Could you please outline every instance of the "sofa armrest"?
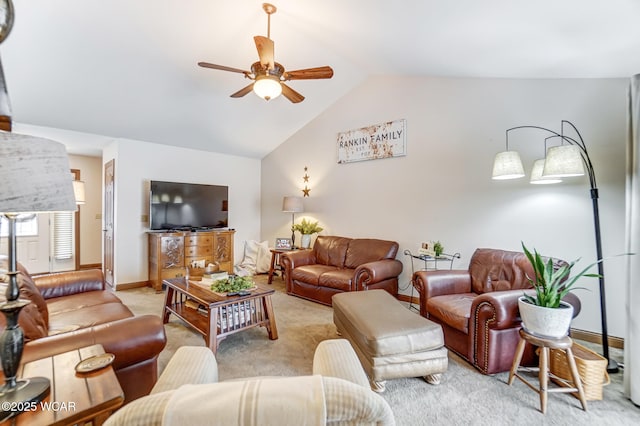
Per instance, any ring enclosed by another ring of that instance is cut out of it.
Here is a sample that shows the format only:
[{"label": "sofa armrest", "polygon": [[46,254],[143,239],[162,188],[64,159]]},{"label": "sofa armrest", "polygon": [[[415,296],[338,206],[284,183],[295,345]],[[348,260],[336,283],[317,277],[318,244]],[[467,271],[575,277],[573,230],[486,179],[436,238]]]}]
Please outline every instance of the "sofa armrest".
[{"label": "sofa armrest", "polygon": [[369,389],[369,382],[365,372],[353,348],[348,340],[344,339],[332,339],[320,342],[315,351],[313,361],[313,375],[317,374],[328,377],[334,377],[346,380]]},{"label": "sofa armrest", "polygon": [[98,325],[92,327],[45,337],[28,342],[24,347],[22,362],[26,362],[70,351],[79,348],[101,343],[106,353],[112,353],[116,356],[113,365],[116,370],[130,366],[155,357],[162,351],[166,343],[166,336],[162,320],[158,315],[141,315]]},{"label": "sofa armrest", "polygon": [[218,371],[217,362],[214,355],[208,347],[200,346],[182,346],[176,350],[152,390],[151,394],[159,393],[176,389],[185,384],[199,384],[214,383],[218,382]]},{"label": "sofa armrest", "polygon": [[480,295],[474,299],[471,309],[470,322],[470,332],[477,327],[472,325],[477,322],[482,326],[487,323],[487,328],[496,329],[503,329],[512,328],[521,322],[518,305],[518,300],[524,293],[533,294],[533,290],[526,290],[519,289],[515,290],[499,291],[485,293]]},{"label": "sofa armrest", "polygon": [[427,305],[428,299],[433,297],[452,294],[461,294],[471,292],[471,278],[468,270],[437,270],[433,271],[419,271],[415,272],[412,278],[412,284],[419,294],[421,316],[428,318]]},{"label": "sofa armrest", "polygon": [[97,269],[84,270],[35,275],[31,277],[44,298],[48,299],[86,292],[105,290],[105,284],[103,275],[101,270]]},{"label": "sofa armrest", "polygon": [[359,266],[355,269],[354,276],[354,282],[355,290],[360,291],[365,289],[370,285],[392,278],[396,278],[401,274],[403,267],[402,263],[395,259],[384,259],[382,260],[366,263]]},{"label": "sofa armrest", "polygon": [[307,249],[303,250],[297,250],[289,252],[283,253],[280,256],[280,262],[285,271],[289,271],[297,267],[316,263],[315,252],[311,249]]}]

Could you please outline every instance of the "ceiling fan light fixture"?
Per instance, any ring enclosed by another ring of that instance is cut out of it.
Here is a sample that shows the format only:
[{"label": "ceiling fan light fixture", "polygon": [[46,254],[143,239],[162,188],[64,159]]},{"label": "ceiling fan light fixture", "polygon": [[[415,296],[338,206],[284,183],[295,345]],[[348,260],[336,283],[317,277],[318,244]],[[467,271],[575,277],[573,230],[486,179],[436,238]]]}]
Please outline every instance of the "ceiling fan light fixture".
[{"label": "ceiling fan light fixture", "polygon": [[264,75],[256,77],[256,81],[253,85],[253,90],[256,95],[268,101],[277,97],[282,93],[282,87],[279,80],[277,76]]}]

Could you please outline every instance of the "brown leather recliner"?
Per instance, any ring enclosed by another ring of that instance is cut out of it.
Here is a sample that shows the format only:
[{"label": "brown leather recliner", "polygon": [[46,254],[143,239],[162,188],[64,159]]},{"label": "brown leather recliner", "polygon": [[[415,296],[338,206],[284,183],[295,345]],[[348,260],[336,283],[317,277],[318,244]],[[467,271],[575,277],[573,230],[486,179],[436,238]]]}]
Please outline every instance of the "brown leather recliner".
[{"label": "brown leather recliner", "polygon": [[[519,337],[518,331],[521,327],[517,300],[525,292],[533,292],[532,287],[527,278],[535,276],[530,263],[524,253],[484,248],[476,249],[471,259],[468,270],[453,270],[421,271],[415,272],[412,281],[420,296],[420,314],[425,317],[442,325],[445,338],[445,345],[472,364],[484,374],[492,374],[510,370]],[[522,363],[526,365],[535,365],[535,356],[532,346],[528,345]],[[575,295],[570,294],[564,299],[574,306],[574,317],[580,312],[580,301]],[[558,266],[566,262],[553,258],[554,263]]]},{"label": "brown leather recliner", "polygon": [[[153,315],[135,316],[112,291],[106,288],[101,270],[84,270],[31,276],[22,265],[18,264],[18,282],[20,290],[20,298],[32,301],[20,312],[19,323],[24,333],[25,341],[22,363],[101,343],[106,352],[115,354],[113,367],[124,393],[126,402],[148,394],[157,380],[157,360],[166,343],[166,336],[161,316]],[[7,283],[0,279],[0,301],[4,301],[5,290]],[[0,314],[0,333],[6,325],[4,316]],[[0,269],[6,269],[6,258],[0,258]]]},{"label": "brown leather recliner", "polygon": [[356,239],[334,236],[318,236],[312,249],[295,251],[281,254],[280,262],[284,269],[287,293],[328,305],[332,304],[331,298],[335,294],[347,291],[358,291],[370,289],[384,289],[395,297],[398,292],[398,277],[402,271],[402,263],[395,259],[398,249],[398,242],[375,239]]}]

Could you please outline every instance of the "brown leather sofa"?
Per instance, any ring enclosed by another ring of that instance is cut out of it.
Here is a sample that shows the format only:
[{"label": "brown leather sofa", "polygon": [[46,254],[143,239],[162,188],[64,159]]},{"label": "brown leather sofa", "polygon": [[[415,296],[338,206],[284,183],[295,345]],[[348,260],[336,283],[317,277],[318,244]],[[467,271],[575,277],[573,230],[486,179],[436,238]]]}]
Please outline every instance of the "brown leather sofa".
[{"label": "brown leather sofa", "polygon": [[[521,327],[517,300],[525,291],[534,293],[527,277],[535,277],[530,263],[523,253],[494,249],[478,248],[471,258],[468,270],[453,270],[421,271],[415,272],[412,281],[420,296],[420,315],[442,325],[445,338],[445,345],[472,364],[484,374],[492,374],[510,370],[519,337],[518,331]],[[523,365],[535,365],[535,357],[533,348],[529,344],[523,358]],[[569,294],[565,299],[574,306],[574,316],[580,312],[580,301],[575,295]],[[554,259],[554,263],[559,266],[565,261]]]},{"label": "brown leather sofa", "polygon": [[402,263],[395,259],[398,249],[398,242],[375,239],[357,239],[335,236],[318,236],[312,249],[288,252],[281,255],[280,262],[284,270],[287,293],[328,305],[332,304],[331,297],[335,294],[348,291],[358,291],[370,289],[384,289],[394,296],[398,294],[398,277],[402,271]]},{"label": "brown leather sofa", "polygon": [[[125,403],[149,393],[157,380],[157,360],[167,341],[161,316],[149,315],[135,316],[112,291],[106,289],[101,270],[87,270],[30,276],[24,267],[18,263],[20,298],[32,301],[20,312],[19,323],[24,333],[25,341],[22,363],[96,344],[102,344],[104,351],[115,355],[113,367],[125,394]],[[0,302],[5,300],[6,282],[2,282],[0,288]],[[4,316],[0,314],[0,331],[4,330],[6,324]],[[6,258],[0,261],[0,269],[6,270]]]}]

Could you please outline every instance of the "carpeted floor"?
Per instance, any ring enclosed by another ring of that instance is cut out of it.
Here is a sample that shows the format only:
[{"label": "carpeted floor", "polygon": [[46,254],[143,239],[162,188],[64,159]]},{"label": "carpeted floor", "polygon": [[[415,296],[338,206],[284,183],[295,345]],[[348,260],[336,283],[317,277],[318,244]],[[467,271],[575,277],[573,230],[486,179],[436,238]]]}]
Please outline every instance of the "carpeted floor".
[{"label": "carpeted floor", "polygon": [[[454,354],[449,354],[449,370],[443,376],[442,383],[437,386],[430,385],[420,378],[390,380],[383,395],[393,409],[398,425],[636,425],[640,424],[640,409],[623,396],[621,373],[612,375],[610,384],[604,388],[604,398],[600,401],[588,401],[588,412],[582,411],[578,400],[567,394],[550,394],[546,414],[540,413],[538,395],[517,379],[512,386],[507,386],[508,372],[490,376],[482,375]],[[281,279],[275,277],[273,287],[277,290],[272,299],[276,317],[279,339],[274,341],[268,339],[266,329],[259,327],[231,335],[221,342],[217,355],[220,380],[261,375],[303,375],[311,373],[313,353],[319,341],[338,338],[332,320],[332,308],[286,295]],[[165,327],[168,341],[165,350],[160,354],[159,367],[161,372],[176,348],[185,345],[205,346],[203,338],[188,328],[172,315],[170,321]],[[137,314],[151,313],[161,315],[165,296],[148,287],[116,292],[118,296]],[[612,348],[612,356],[621,362],[622,352]],[[266,284],[266,276],[257,276],[256,281]]]}]

